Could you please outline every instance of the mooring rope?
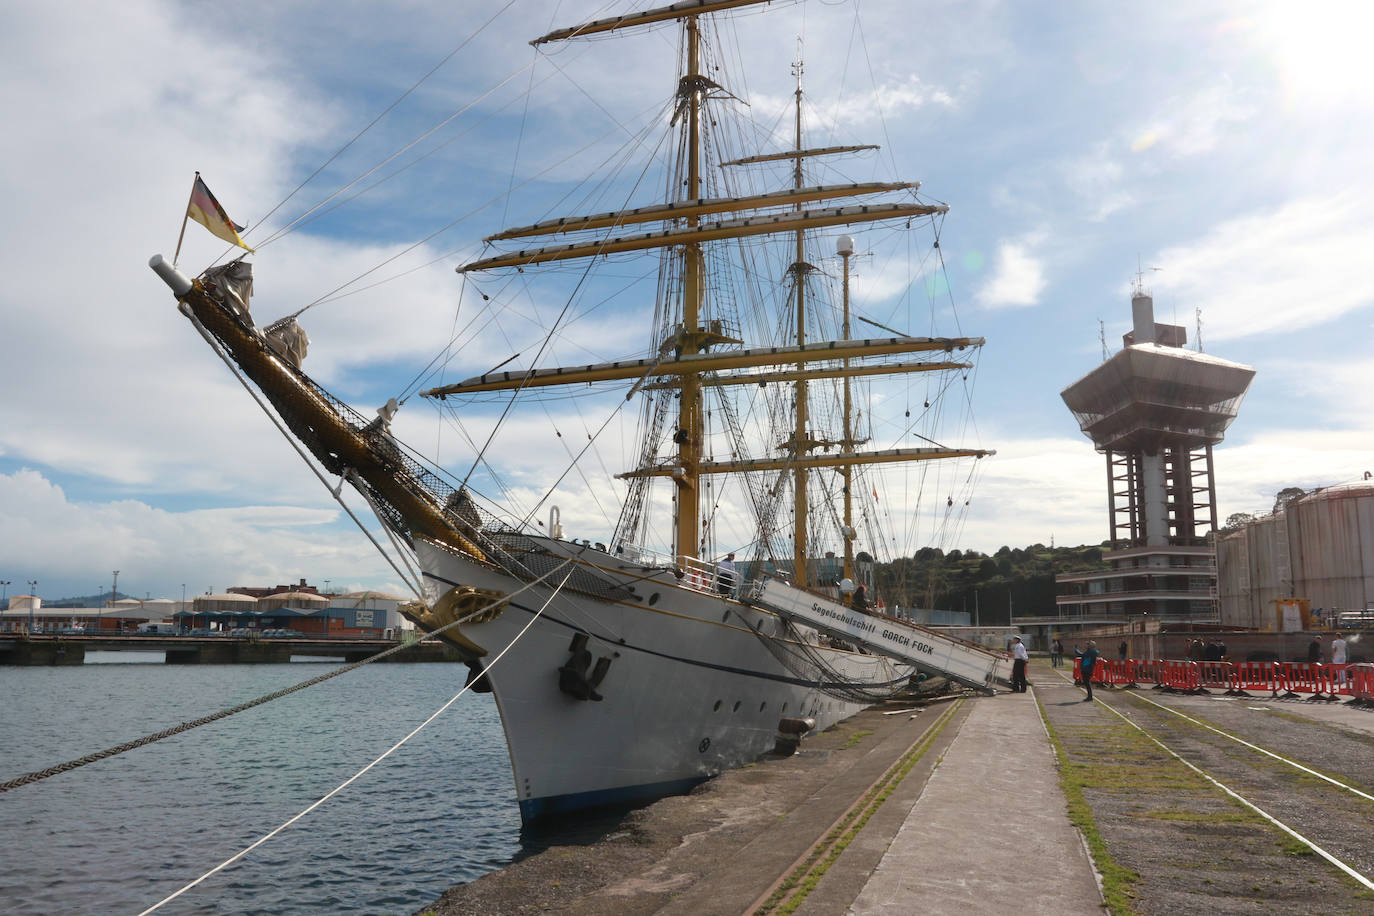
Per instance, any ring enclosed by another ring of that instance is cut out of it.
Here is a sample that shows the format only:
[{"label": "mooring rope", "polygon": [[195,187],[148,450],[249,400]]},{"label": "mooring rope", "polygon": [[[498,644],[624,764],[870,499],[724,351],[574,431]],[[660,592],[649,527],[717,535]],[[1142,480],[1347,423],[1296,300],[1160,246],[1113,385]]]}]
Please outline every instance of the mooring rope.
[{"label": "mooring rope", "polygon": [[[0,784],[0,794],[158,741],[258,706],[312,686],[408,649],[410,645],[400,645],[304,682],[246,702],[232,708],[180,724],[174,727],[41,770],[28,773]],[[574,562],[570,559],[521,588],[453,622],[433,631],[430,635],[437,635],[491,609],[543,581]]]},{"label": "mooring rope", "polygon": [[[394,745],[335,788],[289,819],[191,882],[141,912],[138,916],[146,916],[240,859],[300,820],[350,785],[407,742],[455,703],[462,695],[472,689],[470,682],[424,721]],[[553,591],[545,602],[503,650],[495,656],[486,667],[489,671],[523,636],[553,601],[571,576],[573,569],[569,572]],[[564,566],[571,565],[571,559]]]}]

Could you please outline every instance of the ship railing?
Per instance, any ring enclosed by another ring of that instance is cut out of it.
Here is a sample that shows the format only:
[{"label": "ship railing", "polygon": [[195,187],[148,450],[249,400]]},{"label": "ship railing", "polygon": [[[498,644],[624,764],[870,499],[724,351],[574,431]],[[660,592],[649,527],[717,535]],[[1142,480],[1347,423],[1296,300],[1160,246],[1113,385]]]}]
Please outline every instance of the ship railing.
[{"label": "ship railing", "polygon": [[699,558],[682,555],[671,555],[635,545],[623,544],[616,548],[616,554],[646,567],[656,567],[674,570],[679,586],[703,593],[736,596],[739,587],[738,570],[733,574],[722,570],[718,563]]},{"label": "ship railing", "polygon": [[717,563],[693,557],[679,556],[675,565],[681,576],[680,584],[693,590],[706,593],[716,593],[734,596],[738,584],[735,580],[737,575],[723,571]]}]

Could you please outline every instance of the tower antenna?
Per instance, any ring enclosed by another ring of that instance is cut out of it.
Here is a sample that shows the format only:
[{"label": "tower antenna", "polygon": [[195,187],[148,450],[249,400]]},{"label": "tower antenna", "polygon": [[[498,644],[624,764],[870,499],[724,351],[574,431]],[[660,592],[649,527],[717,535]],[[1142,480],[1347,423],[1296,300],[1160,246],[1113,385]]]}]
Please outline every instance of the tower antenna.
[{"label": "tower antenna", "polygon": [[1195,307],[1196,336],[1197,352],[1204,352],[1202,336],[1202,328],[1203,324],[1201,307]]},{"label": "tower antenna", "polygon": [[1133,294],[1138,296],[1145,295],[1145,288],[1143,280],[1146,271],[1161,271],[1163,268],[1156,266],[1151,266],[1147,268],[1141,266],[1140,260],[1138,255],[1138,267],[1135,282],[1133,286]]}]

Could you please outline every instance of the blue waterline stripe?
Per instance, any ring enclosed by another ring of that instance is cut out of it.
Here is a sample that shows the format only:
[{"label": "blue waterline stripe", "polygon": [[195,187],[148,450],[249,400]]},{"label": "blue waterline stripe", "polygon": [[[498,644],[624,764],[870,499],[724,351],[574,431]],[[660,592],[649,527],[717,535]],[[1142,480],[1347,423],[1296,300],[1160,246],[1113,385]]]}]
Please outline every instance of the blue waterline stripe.
[{"label": "blue waterline stripe", "polygon": [[686,793],[711,777],[703,776],[676,780],[553,796],[520,800],[519,804],[523,822],[528,822],[548,817],[583,811],[590,808],[604,807]]}]

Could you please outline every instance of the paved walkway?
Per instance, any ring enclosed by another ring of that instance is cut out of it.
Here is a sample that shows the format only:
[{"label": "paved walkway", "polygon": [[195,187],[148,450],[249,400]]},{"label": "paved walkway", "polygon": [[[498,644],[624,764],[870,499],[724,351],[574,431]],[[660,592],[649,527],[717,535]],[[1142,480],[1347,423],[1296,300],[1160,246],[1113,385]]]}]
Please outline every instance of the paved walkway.
[{"label": "paved walkway", "polygon": [[[1101,913],[1102,902],[1095,872],[1078,832],[1069,822],[1055,759],[1037,709],[1033,686],[1028,694],[1007,693],[975,701],[968,717],[849,912],[856,914],[906,914],[917,912],[973,914],[1054,913],[1063,916]],[[1073,701],[1076,688],[1042,677],[1055,702]]]}]

